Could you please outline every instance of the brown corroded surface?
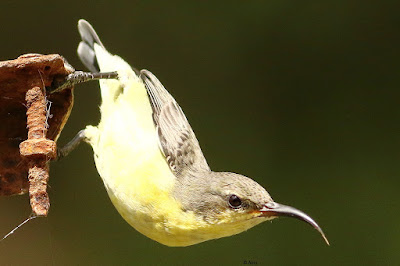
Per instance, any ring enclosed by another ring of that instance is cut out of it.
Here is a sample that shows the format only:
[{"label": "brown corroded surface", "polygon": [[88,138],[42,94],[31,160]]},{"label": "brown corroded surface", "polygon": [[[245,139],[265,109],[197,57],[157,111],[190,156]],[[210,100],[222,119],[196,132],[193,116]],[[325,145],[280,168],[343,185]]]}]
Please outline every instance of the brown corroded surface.
[{"label": "brown corroded surface", "polygon": [[38,161],[32,165],[29,169],[29,193],[30,201],[32,212],[35,216],[47,216],[50,206],[50,202],[49,197],[47,191],[47,184],[49,177],[49,165],[44,161]]},{"label": "brown corroded surface", "polygon": [[[70,70],[66,69],[63,58],[59,55],[48,55],[30,54],[21,56],[14,60],[0,62],[0,195],[7,195],[22,194],[28,192],[28,164],[29,160],[23,159],[20,154],[19,147],[20,143],[27,139],[28,135],[26,114],[27,110],[25,98],[27,91],[35,87],[43,88],[50,87],[54,79],[68,75]],[[73,103],[73,98],[72,87],[56,93],[46,95],[46,103],[47,107],[46,118],[48,126],[47,138],[56,141],[69,116]],[[29,146],[32,153],[36,152],[42,148],[51,149],[52,144],[38,140],[34,140],[37,142]],[[44,121],[38,121],[39,124]]]},{"label": "brown corroded surface", "polygon": [[27,160],[28,170],[29,194],[32,213],[36,216],[47,216],[50,205],[49,197],[47,191],[47,184],[49,177],[49,167],[48,160],[56,158],[56,142],[46,138],[48,129],[47,120],[47,111],[46,92],[45,88],[34,87],[27,91],[26,96],[28,139],[20,143],[20,154]]},{"label": "brown corroded surface", "polygon": [[56,145],[55,141],[43,138],[39,138],[41,139],[30,139],[26,140],[20,144],[20,152],[22,156],[29,157],[27,156],[41,155],[45,156],[49,159],[53,159],[56,158]]}]

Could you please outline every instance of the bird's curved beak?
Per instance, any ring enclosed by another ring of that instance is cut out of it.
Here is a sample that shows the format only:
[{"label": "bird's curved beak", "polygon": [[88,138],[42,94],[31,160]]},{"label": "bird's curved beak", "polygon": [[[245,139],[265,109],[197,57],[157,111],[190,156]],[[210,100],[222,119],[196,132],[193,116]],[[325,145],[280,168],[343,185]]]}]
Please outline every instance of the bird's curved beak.
[{"label": "bird's curved beak", "polygon": [[270,202],[266,204],[260,209],[261,215],[262,216],[266,217],[279,216],[283,216],[292,217],[303,221],[309,224],[317,230],[321,235],[327,244],[327,245],[331,245],[322,230],[319,226],[313,219],[303,212],[293,207],[284,205],[283,204],[279,204],[275,202]]}]

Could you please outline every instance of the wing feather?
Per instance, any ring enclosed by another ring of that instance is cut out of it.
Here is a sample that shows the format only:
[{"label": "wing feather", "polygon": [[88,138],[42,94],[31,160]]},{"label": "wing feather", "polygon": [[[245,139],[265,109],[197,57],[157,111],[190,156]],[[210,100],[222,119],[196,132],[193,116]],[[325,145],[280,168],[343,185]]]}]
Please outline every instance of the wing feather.
[{"label": "wing feather", "polygon": [[202,152],[197,139],[186,117],[178,104],[161,83],[152,73],[146,70],[141,70],[140,77],[143,81],[146,87],[149,96],[153,111],[153,119],[156,126],[161,148],[172,171],[178,176],[187,174],[191,171],[211,171]]}]

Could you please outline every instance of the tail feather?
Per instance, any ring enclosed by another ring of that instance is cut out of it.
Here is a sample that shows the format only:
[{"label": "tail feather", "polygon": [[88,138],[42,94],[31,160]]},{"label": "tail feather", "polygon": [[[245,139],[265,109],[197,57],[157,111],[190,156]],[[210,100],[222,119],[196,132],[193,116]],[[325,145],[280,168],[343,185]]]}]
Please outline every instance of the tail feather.
[{"label": "tail feather", "polygon": [[90,71],[95,72],[99,72],[100,68],[97,60],[96,55],[94,48],[94,44],[96,43],[104,48],[104,46],[100,40],[97,34],[91,25],[85,20],[81,19],[78,23],[78,29],[81,36],[82,40],[79,44],[78,49],[78,54],[80,58],[83,63]]},{"label": "tail feather", "polygon": [[85,43],[80,41],[77,51],[80,59],[87,69],[88,68],[91,72],[95,73],[100,72],[100,69],[97,60],[95,52],[92,48]]}]

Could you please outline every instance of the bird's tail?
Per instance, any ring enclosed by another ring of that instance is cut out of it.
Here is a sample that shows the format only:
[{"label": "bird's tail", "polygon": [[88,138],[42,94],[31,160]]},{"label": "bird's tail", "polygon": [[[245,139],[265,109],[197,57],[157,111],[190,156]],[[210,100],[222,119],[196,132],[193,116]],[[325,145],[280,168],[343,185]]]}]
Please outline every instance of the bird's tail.
[{"label": "bird's tail", "polygon": [[99,45],[99,46],[105,50],[104,46],[101,42],[97,34],[91,25],[85,20],[81,19],[78,23],[78,29],[81,36],[82,40],[79,44],[77,51],[80,58],[82,62],[90,71],[95,72],[100,72],[100,68],[97,59],[95,51],[95,44]]},{"label": "bird's tail", "polygon": [[118,80],[100,80],[103,104],[112,103],[118,98],[118,96],[126,86],[129,81],[129,83],[136,82],[141,82],[139,78],[131,67],[123,59],[118,56],[110,54],[105,48],[97,34],[91,25],[85,20],[81,19],[78,23],[78,29],[82,39],[77,49],[78,55],[85,66],[92,72],[112,72],[117,71],[119,76]]}]

